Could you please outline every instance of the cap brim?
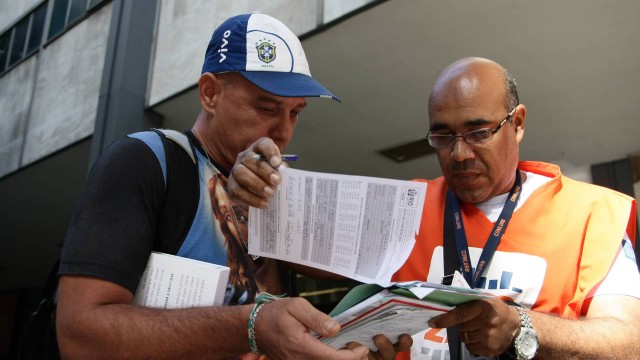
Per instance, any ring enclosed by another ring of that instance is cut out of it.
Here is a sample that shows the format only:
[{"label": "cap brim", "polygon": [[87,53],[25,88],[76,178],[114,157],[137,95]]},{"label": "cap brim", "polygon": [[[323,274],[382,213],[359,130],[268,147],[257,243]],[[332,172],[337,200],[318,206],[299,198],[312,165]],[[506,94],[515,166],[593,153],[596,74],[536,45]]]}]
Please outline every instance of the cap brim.
[{"label": "cap brim", "polygon": [[330,98],[341,102],[340,98],[334,95],[314,79],[304,74],[285,72],[253,71],[239,71],[245,78],[263,90],[277,96],[288,97],[317,97]]}]

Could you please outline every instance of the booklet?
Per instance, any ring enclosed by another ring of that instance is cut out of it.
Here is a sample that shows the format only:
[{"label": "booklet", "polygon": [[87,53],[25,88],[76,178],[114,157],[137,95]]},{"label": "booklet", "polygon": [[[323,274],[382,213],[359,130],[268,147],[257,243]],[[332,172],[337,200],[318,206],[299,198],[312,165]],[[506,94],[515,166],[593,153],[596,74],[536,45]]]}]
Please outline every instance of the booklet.
[{"label": "booklet", "polygon": [[419,230],[427,187],[427,183],[421,182],[305,171],[280,166],[279,171],[282,179],[267,209],[249,208],[248,248],[250,254],[283,260],[328,271],[366,283],[375,283],[388,287],[392,276],[407,259],[415,243],[415,236]]},{"label": "booklet", "polygon": [[134,304],[148,307],[168,309],[207,306],[219,306],[223,304],[230,271],[228,267],[187,258],[153,251],[150,256],[145,270],[142,276],[134,297]]},{"label": "booklet", "polygon": [[493,297],[492,295],[476,290],[423,282],[406,282],[404,283],[395,283],[391,287],[385,288],[375,284],[364,284],[354,287],[338,304],[329,315],[341,324],[341,330],[337,335],[329,338],[320,337],[323,342],[337,349],[344,347],[348,343],[354,341],[369,347],[373,351],[378,351],[372,339],[375,335],[382,334],[388,337],[395,344],[401,334],[407,334],[412,335],[428,328],[427,322],[434,317],[447,312],[455,306],[474,300]]}]

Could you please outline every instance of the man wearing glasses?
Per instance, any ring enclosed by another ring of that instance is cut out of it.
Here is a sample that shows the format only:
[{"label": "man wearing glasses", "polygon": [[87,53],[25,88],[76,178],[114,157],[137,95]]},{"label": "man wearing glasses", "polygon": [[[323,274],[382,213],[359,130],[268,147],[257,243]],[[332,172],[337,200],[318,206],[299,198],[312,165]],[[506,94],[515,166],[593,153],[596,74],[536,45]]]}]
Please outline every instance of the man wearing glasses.
[{"label": "man wearing glasses", "polygon": [[[519,144],[523,138],[527,108],[519,102],[515,81],[503,67],[489,59],[467,58],[454,62],[443,71],[434,84],[429,100],[429,131],[426,139],[436,151],[444,177],[429,181],[424,216],[416,244],[409,259],[394,277],[395,281],[422,280],[437,282],[456,270],[458,283],[494,294],[496,299],[468,303],[430,321],[428,329],[414,336],[411,358],[431,360],[436,353],[448,353],[452,359],[494,358],[500,355],[516,359],[616,358],[621,359],[637,358],[640,348],[640,279],[632,247],[635,239],[636,205],[633,199],[614,191],[575,181],[562,176],[557,165],[519,160]],[[465,345],[457,349],[455,337]],[[505,299],[521,306],[509,306]]]},{"label": "man wearing glasses", "polygon": [[[624,359],[637,358],[640,350],[640,278],[633,251],[636,229],[636,204],[632,198],[614,191],[562,177],[559,166],[539,162],[519,161],[519,146],[524,134],[526,107],[519,102],[515,81],[503,67],[488,59],[466,58],[454,62],[443,71],[434,84],[429,100],[429,130],[426,141],[436,149],[443,176],[428,182],[423,221],[411,256],[394,277],[395,281],[425,280],[437,283],[453,275],[455,285],[466,286],[494,294],[496,298],[468,303],[430,321],[427,330],[413,336],[412,359],[491,359],[498,358],[528,359],[611,358]],[[234,198],[253,206],[265,207],[272,187],[277,186],[277,172],[269,167],[257,168],[239,158],[228,186]],[[262,146],[251,149],[271,157],[279,155],[276,147]]]}]

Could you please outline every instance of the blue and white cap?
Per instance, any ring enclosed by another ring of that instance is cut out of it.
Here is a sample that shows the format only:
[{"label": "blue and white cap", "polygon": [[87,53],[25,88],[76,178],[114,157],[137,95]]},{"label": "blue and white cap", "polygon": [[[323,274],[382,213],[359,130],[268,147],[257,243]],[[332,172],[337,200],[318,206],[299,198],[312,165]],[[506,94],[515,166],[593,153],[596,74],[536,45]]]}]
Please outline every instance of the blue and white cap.
[{"label": "blue and white cap", "polygon": [[267,92],[281,97],[320,97],[341,100],[311,77],[308,63],[302,46],[298,38],[288,27],[278,20],[265,14],[244,14],[229,18],[217,28],[214,32],[207,49],[202,69],[202,73],[238,72],[255,85]]}]

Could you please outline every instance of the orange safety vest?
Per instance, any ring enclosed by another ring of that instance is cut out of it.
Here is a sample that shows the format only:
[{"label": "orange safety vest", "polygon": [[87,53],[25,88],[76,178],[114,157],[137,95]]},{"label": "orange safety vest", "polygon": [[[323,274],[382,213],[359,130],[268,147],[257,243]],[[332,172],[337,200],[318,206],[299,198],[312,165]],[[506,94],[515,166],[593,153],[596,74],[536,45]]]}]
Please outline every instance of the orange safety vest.
[{"label": "orange safety vest", "polygon": [[[521,207],[515,211],[490,264],[483,275],[487,280],[481,287],[497,295],[507,296],[536,311],[556,314],[571,318],[586,314],[589,299],[606,276],[620,249],[625,232],[634,245],[636,230],[636,204],[634,199],[609,189],[573,180],[561,175],[559,166],[537,162],[519,162],[519,169],[553,178],[534,191]],[[393,277],[393,281],[425,280],[439,283],[442,275],[443,265],[442,253],[444,210],[447,188],[445,178],[441,177],[428,182],[427,193],[419,233],[416,238],[416,243],[407,261]],[[494,224],[473,204],[461,203],[462,215],[472,260],[475,265]]]}]

